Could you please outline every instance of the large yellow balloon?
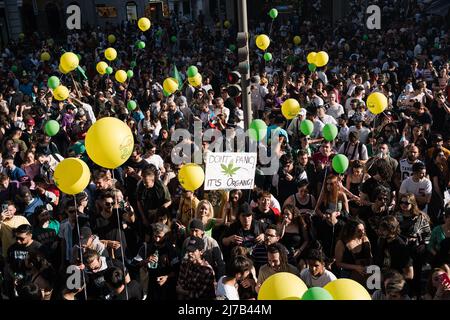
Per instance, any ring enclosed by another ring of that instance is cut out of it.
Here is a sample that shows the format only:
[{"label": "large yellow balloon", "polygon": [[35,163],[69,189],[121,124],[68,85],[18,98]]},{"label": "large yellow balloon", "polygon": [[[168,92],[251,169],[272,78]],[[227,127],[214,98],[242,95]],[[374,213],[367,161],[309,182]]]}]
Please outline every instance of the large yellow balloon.
[{"label": "large yellow balloon", "polygon": [[111,48],[106,49],[104,55],[105,53],[105,58],[110,61],[112,61],[116,59],[117,57],[117,51],[115,49],[110,47]]},{"label": "large yellow balloon", "polygon": [[101,61],[97,63],[96,68],[97,72],[101,75],[104,75],[106,72],[107,67],[108,69],[108,64],[106,62],[102,61]]},{"label": "large yellow balloon", "polygon": [[111,45],[112,44],[116,42],[116,38],[115,35],[111,34],[109,35],[108,36],[108,41]]},{"label": "large yellow balloon", "polygon": [[315,52],[310,52],[307,56],[307,62],[310,64],[315,64],[315,59],[317,55],[317,53]]},{"label": "large yellow balloon", "polygon": [[323,288],[328,291],[332,296],[334,300],[371,300],[371,296],[363,286],[357,282],[351,279],[342,278],[330,282]]},{"label": "large yellow balloon", "polygon": [[115,75],[115,79],[120,83],[124,83],[127,79],[127,73],[123,70],[119,70],[117,71],[116,71]]},{"label": "large yellow balloon", "polygon": [[193,86],[193,87],[197,87],[201,85],[202,83],[202,77],[200,73],[198,73],[193,77],[189,77],[188,80],[189,84]]},{"label": "large yellow balloon", "polygon": [[77,55],[71,52],[67,52],[63,54],[60,59],[60,66],[61,64],[63,70],[68,70],[66,71],[70,72],[76,69],[79,65],[79,59]]},{"label": "large yellow balloon", "polygon": [[297,100],[290,98],[283,102],[281,110],[283,115],[286,119],[290,120],[296,117],[300,112],[301,107]]},{"label": "large yellow balloon", "polygon": [[75,158],[68,158],[58,163],[55,169],[54,174],[54,180],[56,185],[60,190],[66,194],[73,195],[77,194],[83,191],[88,185],[90,181],[91,175],[89,168],[85,162],[79,159]]},{"label": "large yellow balloon", "polygon": [[138,19],[138,26],[140,30],[145,32],[146,31],[150,29],[151,25],[151,23],[149,19],[145,17]]},{"label": "large yellow balloon", "polygon": [[264,34],[260,35],[256,38],[256,46],[260,49],[264,51],[265,50],[269,47],[270,43],[270,40],[268,36]]},{"label": "large yellow balloon", "polygon": [[388,100],[386,96],[382,93],[378,92],[375,92],[370,94],[367,100],[367,106],[370,112],[374,114],[375,115],[377,115],[381,113],[387,108],[388,104]]},{"label": "large yellow balloon", "polygon": [[190,191],[194,191],[201,187],[204,181],[205,176],[202,168],[198,165],[194,163],[189,163],[183,165],[180,169],[178,175],[178,179],[182,187],[186,190]]},{"label": "large yellow balloon", "polygon": [[86,134],[85,143],[87,154],[95,163],[105,168],[113,169],[118,167],[127,161],[133,151],[134,143],[133,135],[129,127],[122,121],[116,118],[110,117],[106,117],[100,119],[91,126]]},{"label": "large yellow balloon", "polygon": [[258,300],[300,300],[304,294],[308,289],[304,282],[297,276],[291,273],[285,272],[280,272],[271,276],[264,281],[259,291],[258,296]]},{"label": "large yellow balloon", "polygon": [[293,40],[293,41],[295,45],[299,45],[301,42],[301,37],[299,36],[295,36]]},{"label": "large yellow balloon", "polygon": [[163,83],[163,87],[166,92],[171,94],[177,91],[178,89],[178,81],[174,78],[166,78]]},{"label": "large yellow balloon", "polygon": [[328,63],[329,59],[329,58],[328,54],[324,51],[319,51],[321,52],[318,52],[314,59],[315,60],[314,64],[318,67],[322,67],[326,65]]},{"label": "large yellow balloon", "polygon": [[50,52],[43,52],[40,57],[41,59],[41,61],[49,61],[51,57],[49,53]]},{"label": "large yellow balloon", "polygon": [[62,85],[61,85],[54,89],[53,91],[53,95],[56,100],[61,101],[66,100],[69,96],[69,91],[67,87]]}]

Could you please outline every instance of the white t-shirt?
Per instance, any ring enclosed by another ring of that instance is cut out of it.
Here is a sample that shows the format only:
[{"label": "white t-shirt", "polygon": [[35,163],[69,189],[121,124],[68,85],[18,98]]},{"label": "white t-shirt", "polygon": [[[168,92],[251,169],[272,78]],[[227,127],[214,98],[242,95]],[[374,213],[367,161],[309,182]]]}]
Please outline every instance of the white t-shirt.
[{"label": "white t-shirt", "polygon": [[427,178],[423,178],[418,182],[414,182],[413,177],[409,177],[403,181],[400,187],[399,193],[401,194],[412,193],[417,196],[422,196],[431,195],[432,191],[432,185],[431,181]]},{"label": "white t-shirt", "polygon": [[239,296],[238,291],[234,286],[224,284],[223,282],[226,276],[222,276],[219,280],[217,284],[216,292],[216,297],[226,297],[227,300],[239,300]]},{"label": "white t-shirt", "polygon": [[317,278],[311,275],[309,268],[305,268],[307,269],[302,270],[300,274],[300,277],[307,286],[308,288],[315,287],[323,287],[328,284],[328,283],[337,279],[335,275],[331,272],[327,270],[320,276]]},{"label": "white t-shirt", "polygon": [[337,103],[333,106],[330,105],[326,112],[326,114],[331,116],[335,119],[338,119],[343,113],[344,115],[344,110],[342,105]]},{"label": "white t-shirt", "polygon": [[152,164],[156,166],[156,168],[160,169],[161,168],[164,166],[164,162],[162,158],[159,155],[155,154],[147,158],[144,158],[144,160],[148,162],[150,164]]},{"label": "white t-shirt", "polygon": [[323,117],[319,118],[325,125],[328,124],[332,124],[337,125],[337,122],[334,117],[327,114],[326,113]]}]

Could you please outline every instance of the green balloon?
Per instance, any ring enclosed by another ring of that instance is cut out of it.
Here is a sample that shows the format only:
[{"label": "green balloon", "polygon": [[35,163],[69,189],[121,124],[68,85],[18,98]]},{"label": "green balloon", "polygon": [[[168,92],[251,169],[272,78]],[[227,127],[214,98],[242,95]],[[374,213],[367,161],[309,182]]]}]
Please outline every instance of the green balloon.
[{"label": "green balloon", "polygon": [[363,40],[366,41],[369,39],[368,35],[366,34],[363,35]]},{"label": "green balloon", "polygon": [[134,72],[132,70],[128,70],[127,73],[127,78],[129,79],[133,77],[134,76]]},{"label": "green balloon", "polygon": [[131,61],[130,66],[133,68],[137,66],[137,65],[136,61]]},{"label": "green balloon", "polygon": [[[267,133],[267,126],[265,122],[260,119],[256,119],[251,122],[249,129],[249,138],[254,141],[259,141],[263,140]],[[250,129],[252,129],[254,130],[250,130]]]},{"label": "green balloon", "polygon": [[80,54],[76,54],[79,60],[80,62],[82,58]]},{"label": "green balloon", "polygon": [[175,35],[171,37],[171,40],[174,44],[177,40],[177,37]]},{"label": "green balloon", "polygon": [[300,125],[300,131],[306,136],[311,135],[314,129],[314,125],[313,122],[307,119],[305,120],[303,120]]},{"label": "green balloon", "polygon": [[334,300],[330,293],[326,290],[320,287],[312,287],[307,290],[303,295],[301,299],[302,300]]},{"label": "green balloon", "polygon": [[134,100],[130,100],[129,102],[128,100],[127,107],[129,111],[131,111],[135,110],[137,106],[136,102]]},{"label": "green balloon", "polygon": [[332,166],[334,170],[335,171],[340,174],[341,174],[345,173],[349,165],[349,161],[347,157],[346,156],[342,154],[337,154],[339,155],[334,156],[332,160]]},{"label": "green balloon", "polygon": [[277,9],[274,8],[269,11],[269,16],[273,19],[274,19],[278,16],[278,12]]},{"label": "green balloon", "polygon": [[236,46],[234,44],[230,44],[229,46],[229,50],[233,51],[233,53],[236,49]]},{"label": "green balloon", "polygon": [[141,41],[139,41],[136,43],[136,47],[140,49],[144,49],[146,46],[145,42]]},{"label": "green balloon", "polygon": [[265,61],[267,61],[267,62],[272,60],[272,54],[268,52],[263,55],[265,56],[263,56]]},{"label": "green balloon", "polygon": [[163,32],[162,29],[161,29],[157,30],[158,31],[154,34],[159,37],[160,36],[161,36]]},{"label": "green balloon", "polygon": [[11,68],[11,70],[13,73],[17,73],[18,69],[19,68],[15,65],[14,64]]},{"label": "green balloon", "polygon": [[338,133],[338,131],[337,127],[333,124],[326,124],[323,129],[322,132],[323,137],[328,141],[333,141],[336,137]]},{"label": "green balloon", "polygon": [[60,130],[60,126],[58,122],[54,120],[50,120],[46,122],[44,126],[44,131],[46,135],[51,137],[56,135],[59,131]]},{"label": "green balloon", "polygon": [[111,67],[107,67],[106,70],[106,74],[110,75],[111,74],[113,73],[113,68]]},{"label": "green balloon", "polygon": [[54,76],[51,76],[48,80],[47,84],[49,88],[54,89],[55,89],[60,85],[60,81],[58,77]]},{"label": "green balloon", "polygon": [[198,68],[195,66],[190,66],[187,71],[188,78],[189,77],[195,77],[198,73]]},{"label": "green balloon", "polygon": [[308,68],[310,72],[314,72],[317,68],[317,66],[315,64],[311,63],[312,64],[308,64]]}]

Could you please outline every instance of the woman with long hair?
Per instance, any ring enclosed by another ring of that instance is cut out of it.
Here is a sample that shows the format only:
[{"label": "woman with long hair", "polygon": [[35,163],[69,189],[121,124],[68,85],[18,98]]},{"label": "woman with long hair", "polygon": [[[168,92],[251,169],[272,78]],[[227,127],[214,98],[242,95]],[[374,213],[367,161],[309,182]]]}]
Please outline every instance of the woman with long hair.
[{"label": "woman with long hair", "polygon": [[442,265],[444,266],[433,269],[429,277],[427,285],[426,294],[421,298],[424,300],[450,300],[450,286],[443,278],[450,278],[450,269],[448,265]]},{"label": "woman with long hair", "polygon": [[223,224],[223,219],[215,218],[214,215],[214,209],[211,203],[207,200],[201,200],[198,204],[195,213],[195,218],[200,219],[205,227],[205,234],[211,237],[212,236],[212,232],[214,228],[222,224]]},{"label": "woman with long hair", "polygon": [[231,191],[230,190],[227,204],[223,207],[223,212],[221,216],[224,217],[224,224],[228,226],[232,223],[237,219],[238,210],[239,206],[243,201],[243,194],[241,190],[237,189]]},{"label": "woman with long hair", "polygon": [[318,200],[317,208],[317,212],[320,216],[324,216],[325,212],[338,212],[340,215],[345,216],[347,215],[349,211],[348,200],[346,195],[341,189],[339,185],[339,177],[335,175],[329,175],[326,179],[326,184],[323,188]]},{"label": "woman with long hair", "polygon": [[44,257],[40,255],[35,252],[29,252],[27,256],[25,261],[25,265],[27,269],[27,273],[30,278],[30,282],[38,286],[42,293],[43,292],[44,300],[50,300],[51,298],[55,282],[57,277],[57,273],[48,261]]},{"label": "woman with long hair", "polygon": [[279,229],[281,234],[280,241],[288,250],[290,255],[293,259],[292,264],[299,266],[299,270],[302,270],[306,265],[304,252],[305,253],[310,241],[309,231],[307,225],[298,209],[294,206],[288,203],[283,209],[282,220],[278,224]]},{"label": "woman with long hair", "polygon": [[35,153],[31,150],[26,150],[24,158],[24,162],[21,166],[21,167],[25,172],[26,175],[30,177],[31,180],[40,173],[40,164],[35,157]]},{"label": "woman with long hair", "polygon": [[[354,198],[359,198],[360,193],[360,189],[362,185],[370,176],[369,174],[364,172],[364,167],[363,163],[356,159],[351,165],[350,171],[346,178],[346,187],[350,192]],[[351,216],[356,216],[359,205],[360,204],[356,201],[351,200],[349,204]]]},{"label": "woman with long hair", "polygon": [[339,240],[336,244],[335,251],[336,267],[340,268],[341,272],[341,277],[348,277],[364,285],[365,285],[366,275],[366,267],[370,265],[372,261],[372,255],[370,242],[365,232],[365,226],[363,221],[357,218],[348,220],[341,232]]},{"label": "woman with long hair", "polygon": [[425,261],[426,245],[429,241],[431,236],[431,231],[429,221],[429,217],[419,209],[415,197],[413,193],[407,193],[400,196],[398,207],[395,215],[400,225],[400,235],[405,241],[410,250],[413,261],[414,273],[413,283],[411,288],[416,295],[420,295],[420,283],[422,270],[422,266]]},{"label": "woman with long hair", "polygon": [[430,179],[433,185],[432,191],[432,195],[428,210],[431,219],[434,225],[436,225],[441,222],[442,215],[441,214],[443,210],[444,206],[444,201],[445,197],[444,194],[449,184],[450,179],[450,175],[447,160],[444,152],[442,148],[434,148],[431,159],[430,164],[427,171],[428,171]]}]

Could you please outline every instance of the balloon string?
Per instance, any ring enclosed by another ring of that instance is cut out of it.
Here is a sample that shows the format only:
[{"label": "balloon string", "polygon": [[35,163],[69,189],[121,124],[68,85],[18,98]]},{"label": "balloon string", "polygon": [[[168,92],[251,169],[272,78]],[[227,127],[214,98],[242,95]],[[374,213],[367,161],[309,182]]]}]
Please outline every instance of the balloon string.
[{"label": "balloon string", "polygon": [[[76,212],[75,217],[76,215],[76,221],[77,229],[79,244],[80,256],[81,264],[84,265],[83,258],[83,254],[81,242],[81,238],[79,222],[78,215],[78,208],[75,195],[74,196],[74,201]],[[85,274],[83,270],[82,274],[83,280],[84,292],[85,300],[87,300],[87,288],[85,280]]]},{"label": "balloon string", "polygon": [[270,37],[272,32],[273,22],[274,24],[274,19],[272,19],[272,20],[269,31],[269,39]]},{"label": "balloon string", "polygon": [[[324,178],[322,183],[322,187],[318,198],[319,200],[322,195],[324,190],[325,184],[327,178],[328,172],[328,166],[326,166],[325,169],[325,173]],[[314,209],[314,214],[316,214],[317,208],[318,210],[319,202],[318,200]]]},{"label": "balloon string", "polygon": [[[117,206],[118,203],[117,198],[117,192],[114,192],[114,195],[116,207],[116,213],[118,225],[119,239],[120,243],[120,247],[122,259],[123,269],[124,277],[126,277],[125,262],[123,246],[122,233],[120,220],[119,213],[119,209]],[[127,285],[127,283],[125,283],[125,286],[126,300],[129,300]],[[114,171],[114,169],[112,169],[112,176],[113,180],[115,180]]]}]

